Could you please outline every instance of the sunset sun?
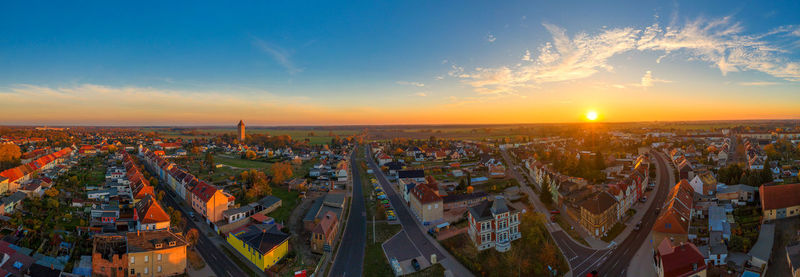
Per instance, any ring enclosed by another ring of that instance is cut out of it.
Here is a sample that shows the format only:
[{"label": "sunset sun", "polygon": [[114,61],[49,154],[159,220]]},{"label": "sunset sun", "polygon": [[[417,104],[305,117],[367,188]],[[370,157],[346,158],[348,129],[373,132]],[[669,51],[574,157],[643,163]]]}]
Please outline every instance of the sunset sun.
[{"label": "sunset sun", "polygon": [[591,110],[587,112],[586,117],[589,121],[593,121],[597,120],[598,116],[597,112],[592,110]]}]

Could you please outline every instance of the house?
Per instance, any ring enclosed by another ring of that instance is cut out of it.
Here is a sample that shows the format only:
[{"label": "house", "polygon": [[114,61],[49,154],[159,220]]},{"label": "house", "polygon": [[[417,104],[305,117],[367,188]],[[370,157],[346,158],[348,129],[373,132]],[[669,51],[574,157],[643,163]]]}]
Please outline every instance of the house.
[{"label": "house", "polygon": [[319,221],[321,221],[325,214],[330,211],[336,214],[337,219],[341,218],[344,208],[346,199],[344,193],[339,191],[332,191],[314,200],[312,206],[303,218],[304,230],[308,231],[312,231]]},{"label": "house", "polygon": [[25,193],[17,191],[9,196],[3,197],[0,201],[2,205],[3,209],[2,214],[7,215],[13,214],[15,210],[20,209],[22,202],[27,196]]},{"label": "house", "polygon": [[695,175],[689,183],[695,191],[704,195],[712,195],[717,186],[717,181],[711,172],[706,170],[699,173]]},{"label": "house", "polygon": [[335,174],[338,179],[338,181],[347,181],[348,177],[348,175],[349,167],[347,162],[343,160],[338,162],[335,170]]},{"label": "house", "polygon": [[759,187],[759,191],[762,208],[763,221],[767,221],[777,219],[796,216],[800,213],[800,183],[796,184],[770,185],[763,185]]},{"label": "house", "polygon": [[311,251],[317,253],[330,252],[333,245],[333,241],[336,236],[338,229],[338,219],[335,213],[328,211],[319,222],[315,228],[311,231]]},{"label": "house", "polygon": [[674,245],[668,238],[664,238],[656,249],[654,256],[656,270],[659,277],[673,277],[696,276],[706,276],[707,266],[702,254],[694,244],[690,243],[681,243]]},{"label": "house", "polygon": [[753,202],[756,188],[752,186],[741,184],[737,185],[717,187],[716,198],[719,200],[728,200],[739,205],[744,205],[749,202]]},{"label": "house", "polygon": [[438,189],[435,190],[425,184],[417,184],[410,192],[409,205],[413,214],[425,225],[437,222],[442,220],[444,207],[442,198],[438,194]]},{"label": "house", "polygon": [[135,204],[134,214],[134,218],[138,223],[137,230],[155,230],[168,229],[170,226],[170,217],[164,210],[154,197],[148,195]]},{"label": "house", "polygon": [[187,247],[188,243],[180,236],[168,230],[153,230],[149,231],[144,231],[130,232],[126,234],[127,244],[128,268],[129,276],[172,276],[186,273],[187,255]]},{"label": "house", "polygon": [[410,179],[416,182],[424,182],[425,180],[425,174],[424,170],[420,169],[415,169],[413,170],[402,170],[398,171],[398,179]]},{"label": "house", "polygon": [[216,222],[224,219],[223,216],[223,212],[228,209],[228,205],[230,197],[220,189],[203,181],[202,181],[191,191],[192,201],[192,208],[199,214],[204,216],[208,222]]},{"label": "house", "polygon": [[384,153],[380,153],[377,158],[377,159],[379,166],[383,166],[387,164],[388,163],[392,162],[392,157]]},{"label": "house", "polygon": [[637,200],[636,193],[633,186],[628,182],[622,182],[615,184],[609,185],[608,193],[614,197],[618,203],[617,210],[616,214],[617,220],[621,220]]},{"label": "house", "polygon": [[8,191],[9,185],[8,178],[1,176],[0,177],[0,195],[5,194],[6,191]]},{"label": "house", "polygon": [[419,147],[415,146],[410,146],[412,147],[408,147],[405,151],[406,156],[412,157],[416,157],[418,155],[422,154],[423,152]]},{"label": "house", "polygon": [[481,203],[488,200],[489,195],[485,192],[473,192],[475,193],[463,194],[453,194],[442,197],[445,211],[462,208],[470,208],[480,204]]},{"label": "house", "polygon": [[308,184],[306,179],[304,178],[294,178],[286,182],[287,186],[290,191],[295,190],[305,190]]},{"label": "house", "polygon": [[27,274],[30,267],[35,263],[34,259],[21,251],[19,247],[8,242],[0,240],[0,257],[2,257],[2,263],[0,263],[0,271],[6,276],[28,276]]},{"label": "house", "polygon": [[790,267],[792,277],[800,277],[800,242],[795,241],[786,246],[786,249],[788,264]]},{"label": "house", "polygon": [[511,242],[522,237],[519,231],[520,217],[520,211],[508,205],[505,199],[501,197],[497,197],[492,201],[485,201],[469,209],[468,216],[468,221],[469,225],[468,234],[477,249],[482,250],[493,248],[500,252],[505,252],[510,250]]},{"label": "house", "polygon": [[681,179],[685,179],[689,180],[693,178],[694,174],[692,165],[688,160],[684,158],[681,163],[680,162],[676,168],[679,174],[679,178]]},{"label": "house", "polygon": [[617,220],[618,203],[615,198],[606,192],[599,192],[580,203],[580,223],[583,228],[593,236],[598,238],[606,235],[609,230],[616,224]]},{"label": "house", "polygon": [[120,276],[125,276],[128,271],[127,246],[126,237],[122,235],[110,234],[96,234],[93,239],[93,244],[91,264],[92,276],[101,276],[105,277]]},{"label": "house", "polygon": [[686,179],[682,179],[671,190],[667,200],[667,205],[663,208],[655,222],[652,229],[652,240],[654,248],[659,246],[654,243],[662,241],[665,238],[669,238],[672,242],[677,243],[688,241],[689,228],[692,216],[693,198],[694,192]]},{"label": "house", "polygon": [[290,235],[281,232],[276,224],[258,224],[254,225],[250,225],[230,233],[227,238],[227,242],[242,256],[257,267],[263,270],[267,270],[281,260],[288,252],[289,247],[288,243]]},{"label": "house", "polygon": [[759,233],[758,240],[753,246],[748,254],[751,258],[750,260],[750,264],[755,267],[760,268],[764,271],[768,265],[769,260],[771,255],[774,241],[775,229],[775,224],[762,224]]},{"label": "house", "polygon": [[397,175],[399,171],[400,171],[404,168],[405,164],[403,162],[397,161],[394,161],[387,163],[383,166],[386,166],[390,175]]}]

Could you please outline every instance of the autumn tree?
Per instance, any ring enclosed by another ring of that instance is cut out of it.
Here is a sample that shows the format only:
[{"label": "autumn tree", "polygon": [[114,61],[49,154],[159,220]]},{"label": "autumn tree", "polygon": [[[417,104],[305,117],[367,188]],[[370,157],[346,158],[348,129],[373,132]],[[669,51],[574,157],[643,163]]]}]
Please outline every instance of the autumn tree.
[{"label": "autumn tree", "polygon": [[197,229],[196,228],[192,228],[187,232],[185,237],[190,247],[194,247],[196,244],[199,238],[199,233]]},{"label": "autumn tree", "polygon": [[205,161],[204,162],[208,170],[211,171],[215,168],[215,164],[213,155],[209,152],[206,152],[205,159]]},{"label": "autumn tree", "polygon": [[272,178],[273,184],[280,184],[282,183],[293,175],[292,166],[288,163],[284,162],[280,162],[273,165],[271,168],[273,179]]},{"label": "autumn tree", "polygon": [[59,191],[54,187],[50,187],[52,188],[46,190],[45,193],[47,196],[51,197],[55,197],[59,195]]},{"label": "autumn tree", "polygon": [[21,156],[21,150],[18,145],[11,143],[13,144],[0,144],[0,170],[9,168],[19,164],[19,160]]},{"label": "autumn tree", "polygon": [[251,160],[253,160],[257,158],[257,154],[253,151],[251,150],[247,150],[245,154],[245,158]]}]

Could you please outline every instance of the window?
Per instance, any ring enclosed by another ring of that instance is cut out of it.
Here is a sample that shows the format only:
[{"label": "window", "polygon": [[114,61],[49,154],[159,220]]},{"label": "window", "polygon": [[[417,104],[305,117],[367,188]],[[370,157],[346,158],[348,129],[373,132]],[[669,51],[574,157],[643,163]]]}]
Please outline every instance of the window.
[{"label": "window", "polygon": [[148,269],[146,266],[144,269],[144,274],[148,274]]},{"label": "window", "polygon": [[136,257],[132,256],[130,258],[130,263],[133,264],[135,263],[135,258]]},{"label": "window", "polygon": [[149,260],[149,256],[144,256],[144,262],[148,262]]},{"label": "window", "polygon": [[158,254],[157,256],[157,260],[160,261],[162,260],[162,254]]},{"label": "window", "polygon": [[431,210],[431,205],[426,206],[428,207],[428,210]]},{"label": "window", "polygon": [[162,272],[162,267],[159,265],[157,268],[157,272],[160,272],[158,273]]}]

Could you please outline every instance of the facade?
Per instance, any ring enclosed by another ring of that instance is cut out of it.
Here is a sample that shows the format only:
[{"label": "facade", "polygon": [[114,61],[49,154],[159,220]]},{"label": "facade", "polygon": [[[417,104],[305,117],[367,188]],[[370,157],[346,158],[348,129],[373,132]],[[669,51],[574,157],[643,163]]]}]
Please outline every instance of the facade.
[{"label": "facade", "polygon": [[580,205],[580,223],[583,228],[593,236],[598,238],[605,236],[610,229],[616,224],[617,220],[618,203],[615,198],[606,192],[599,192],[585,200]]},{"label": "facade", "polygon": [[228,209],[229,198],[230,197],[214,186],[203,181],[200,181],[191,192],[191,205],[194,211],[203,216],[210,222],[216,222],[224,219],[223,212]]},{"label": "facade", "polygon": [[786,249],[788,264],[790,267],[792,277],[800,277],[800,243],[794,242],[786,246]]},{"label": "facade", "polygon": [[693,189],[695,191],[704,195],[709,195],[713,194],[716,189],[717,181],[710,171],[702,171],[694,176],[689,183]]},{"label": "facade", "polygon": [[156,230],[154,231],[143,231],[131,232],[127,234],[127,250],[128,272],[129,276],[174,276],[186,273],[187,254],[186,253],[188,243],[181,237],[167,230]]},{"label": "facade", "polygon": [[511,246],[511,241],[521,238],[521,234],[519,230],[520,218],[520,211],[509,206],[504,198],[499,197],[492,201],[485,201],[478,205],[469,209],[468,216],[468,221],[469,225],[468,234],[471,239],[478,250],[483,250],[493,248],[500,252],[505,252],[509,250]]},{"label": "facade", "polygon": [[796,184],[772,185],[763,185],[759,187],[759,191],[762,207],[763,220],[766,221],[796,216],[800,214],[800,183]]},{"label": "facade", "polygon": [[756,188],[748,185],[740,184],[739,185],[727,186],[719,189],[716,193],[716,198],[719,200],[728,200],[732,202],[740,205],[744,205],[749,202],[753,202]]},{"label": "facade", "polygon": [[126,276],[128,267],[127,258],[127,246],[126,237],[121,235],[95,235],[93,239],[93,249],[91,262],[92,270],[92,276],[105,277],[119,277]]},{"label": "facade", "polygon": [[311,232],[311,251],[317,253],[322,253],[327,251],[331,251],[331,247],[333,247],[333,242],[338,230],[338,219],[335,213],[328,211],[317,225]]},{"label": "facade", "polygon": [[409,205],[413,214],[424,224],[440,221],[443,219],[444,204],[442,198],[432,189],[426,184],[418,184],[412,189],[411,189]]},{"label": "facade", "polygon": [[262,270],[267,270],[281,260],[288,252],[288,247],[289,235],[279,231],[277,225],[271,224],[259,224],[257,225],[250,225],[230,233],[227,238],[227,242],[249,261]]},{"label": "facade", "polygon": [[245,137],[245,125],[241,119],[237,126],[238,130],[239,141],[242,143],[244,143]]}]

